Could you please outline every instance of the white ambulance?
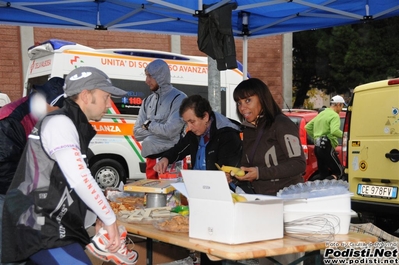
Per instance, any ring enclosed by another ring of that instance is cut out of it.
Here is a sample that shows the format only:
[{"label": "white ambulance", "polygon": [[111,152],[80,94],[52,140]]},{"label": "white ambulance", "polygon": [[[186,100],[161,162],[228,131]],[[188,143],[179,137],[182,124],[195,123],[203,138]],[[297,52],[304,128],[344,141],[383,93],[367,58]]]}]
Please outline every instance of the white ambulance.
[{"label": "white ambulance", "polygon": [[[145,76],[144,69],[148,63],[157,58],[165,60],[170,67],[173,85],[188,95],[199,94],[208,99],[208,57],[191,56],[152,50],[124,49],[95,49],[72,42],[52,39],[35,46],[29,48],[28,53],[30,61],[26,77],[24,92],[25,96],[34,84],[44,84],[51,76],[65,77],[72,69],[82,66],[92,66],[103,70],[110,78],[114,85],[128,91],[128,96],[121,98],[115,98],[112,107],[100,122],[91,122],[97,133],[89,146],[93,154],[89,161],[91,171],[102,188],[117,186],[120,182],[124,182],[128,179],[144,179],[145,160],[141,155],[141,144],[134,138],[133,129],[135,119],[143,99],[149,95],[150,91],[145,82]],[[232,95],[234,89],[243,79],[242,69],[221,71],[221,81],[222,113],[230,118],[237,119],[235,105]]]},{"label": "white ambulance", "polygon": [[0,92],[0,108],[7,104],[11,102],[11,101],[7,94],[3,93]]}]

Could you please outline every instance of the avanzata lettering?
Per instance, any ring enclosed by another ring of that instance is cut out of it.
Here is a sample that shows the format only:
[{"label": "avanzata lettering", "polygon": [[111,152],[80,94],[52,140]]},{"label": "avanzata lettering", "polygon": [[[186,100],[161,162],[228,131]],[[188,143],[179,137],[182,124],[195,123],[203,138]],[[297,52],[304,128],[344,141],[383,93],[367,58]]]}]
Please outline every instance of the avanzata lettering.
[{"label": "avanzata lettering", "polygon": [[93,128],[97,131],[114,132],[121,132],[120,128],[118,127],[120,126],[108,125],[93,125]]}]

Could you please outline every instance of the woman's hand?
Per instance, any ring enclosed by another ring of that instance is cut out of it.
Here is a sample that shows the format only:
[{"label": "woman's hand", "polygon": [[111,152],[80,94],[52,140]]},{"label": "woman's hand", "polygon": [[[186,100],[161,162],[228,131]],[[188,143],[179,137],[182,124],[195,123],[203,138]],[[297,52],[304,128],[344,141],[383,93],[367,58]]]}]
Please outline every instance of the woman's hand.
[{"label": "woman's hand", "polygon": [[160,160],[159,161],[153,168],[153,170],[157,172],[158,174],[162,174],[165,173],[166,170],[169,164],[169,163],[168,159],[164,157]]},{"label": "woman's hand", "polygon": [[251,181],[251,182],[258,179],[258,168],[256,167],[242,167],[240,168],[246,172],[246,174],[242,177],[238,177],[236,178],[240,181]]}]

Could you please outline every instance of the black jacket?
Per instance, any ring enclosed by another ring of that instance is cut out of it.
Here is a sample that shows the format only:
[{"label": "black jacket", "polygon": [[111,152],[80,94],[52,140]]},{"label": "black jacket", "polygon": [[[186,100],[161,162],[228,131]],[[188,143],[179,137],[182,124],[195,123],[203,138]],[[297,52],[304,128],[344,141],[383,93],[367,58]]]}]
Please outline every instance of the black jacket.
[{"label": "black jacket", "polygon": [[[231,12],[237,7],[236,3],[224,5],[204,15],[199,15],[198,32],[198,49],[217,61],[217,67],[219,71],[229,69],[233,69],[237,68],[235,45],[231,22]],[[204,10],[210,6],[208,5],[203,5]]]},{"label": "black jacket", "polygon": [[27,137],[37,121],[30,114],[30,96],[25,97],[6,105],[0,109],[0,194],[6,194],[7,190],[10,185],[15,173],[19,161],[24,149],[27,139]]},{"label": "black jacket", "polygon": [[[212,113],[213,119],[210,131],[210,139],[206,147],[206,170],[217,170],[215,163],[218,163],[220,166],[224,165],[229,166],[239,166],[242,153],[242,142],[240,136],[240,127],[219,113]],[[191,157],[192,168],[194,168],[196,162],[195,160],[197,153],[199,142],[199,137],[190,131],[188,131],[186,135],[173,147],[167,151],[163,156],[167,158],[170,164],[176,161],[184,158],[189,154]]]}]

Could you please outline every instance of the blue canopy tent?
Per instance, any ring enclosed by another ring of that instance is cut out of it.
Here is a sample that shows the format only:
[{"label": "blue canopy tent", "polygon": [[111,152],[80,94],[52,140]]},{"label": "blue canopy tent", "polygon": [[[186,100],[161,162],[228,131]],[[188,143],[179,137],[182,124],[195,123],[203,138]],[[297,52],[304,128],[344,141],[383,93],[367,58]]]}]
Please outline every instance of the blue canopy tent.
[{"label": "blue canopy tent", "polygon": [[257,37],[313,29],[324,28],[399,15],[399,0],[224,0],[220,1],[214,0],[57,0],[10,0],[8,1],[0,1],[0,23],[5,24],[52,27],[83,28],[116,30],[183,35],[196,35],[198,19],[195,15],[202,9],[202,4],[215,5],[204,11],[206,13],[213,9],[228,3],[235,2],[237,6],[232,15],[233,32],[235,36],[243,36],[242,19],[242,12],[246,12],[249,16],[249,37]]},{"label": "blue canopy tent", "polygon": [[[399,0],[14,0],[4,1],[0,0],[0,24],[42,27],[57,27],[73,29],[87,29],[158,33],[176,35],[197,35],[199,31],[199,18],[227,4],[236,3],[235,7],[231,12],[232,36],[243,39],[243,56],[242,60],[243,76],[247,77],[248,61],[248,38],[254,38],[299,31],[324,28],[387,18],[399,15]],[[214,102],[213,106],[217,109],[220,104],[220,89],[218,90],[217,72],[214,60],[209,60],[209,92],[216,96],[212,98]],[[206,4],[207,8],[203,9]]]},{"label": "blue canopy tent", "polygon": [[[232,29],[234,37],[243,37],[243,54],[244,76],[246,76],[247,68],[247,39],[265,36],[306,30],[324,28],[390,17],[399,15],[399,0],[224,0],[220,1],[214,0],[10,0],[8,1],[0,1],[0,23],[3,24],[84,29],[111,30],[182,35],[197,35],[198,29],[198,15],[205,14],[227,3],[236,3],[237,7],[232,12]],[[202,10],[203,4],[212,5],[209,9]]]}]

